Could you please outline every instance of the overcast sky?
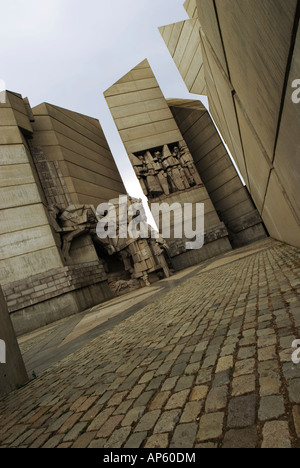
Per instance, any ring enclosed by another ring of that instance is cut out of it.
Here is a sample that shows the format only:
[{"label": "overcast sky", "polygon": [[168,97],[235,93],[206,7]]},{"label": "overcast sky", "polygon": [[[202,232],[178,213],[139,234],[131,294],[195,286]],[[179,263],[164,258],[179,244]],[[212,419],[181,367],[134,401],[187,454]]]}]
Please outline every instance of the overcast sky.
[{"label": "overcast sky", "polygon": [[158,27],[189,18],[183,7],[184,0],[11,0],[1,1],[0,56],[0,86],[3,79],[7,89],[29,97],[32,107],[46,101],[99,119],[128,191],[132,196],[141,196],[142,194],[102,93],[144,59],[148,59],[166,97],[191,97],[186,88],[158,30]]}]

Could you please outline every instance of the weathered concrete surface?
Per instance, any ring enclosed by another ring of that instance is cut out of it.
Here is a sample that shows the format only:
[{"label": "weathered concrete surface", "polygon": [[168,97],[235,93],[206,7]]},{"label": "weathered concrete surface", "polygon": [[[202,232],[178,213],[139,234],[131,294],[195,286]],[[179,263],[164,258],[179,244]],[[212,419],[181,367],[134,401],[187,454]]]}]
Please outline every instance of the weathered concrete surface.
[{"label": "weathered concrete surface", "polygon": [[[100,124],[96,119],[47,103],[43,103],[33,109],[35,120],[33,124],[33,146],[41,147],[48,160],[48,164],[60,190],[60,197],[64,207],[74,204],[92,204],[96,208],[101,203],[117,197],[121,194],[127,193]],[[60,206],[59,200],[55,200],[56,205]]]},{"label": "weathered concrete surface", "polygon": [[300,367],[292,363],[292,342],[300,336],[300,250],[272,241],[265,241],[240,250],[229,253],[199,268],[184,282],[103,334],[76,352],[47,370],[25,388],[11,394],[0,403],[0,447],[148,447],[152,448],[225,447],[299,447],[299,394]]},{"label": "weathered concrete surface", "polygon": [[[198,17],[199,35],[188,34],[188,27],[183,28],[184,22],[160,28],[166,44],[188,88],[192,87],[188,76],[194,73],[195,67],[204,72],[210,111],[245,181],[255,203],[271,236],[300,248],[300,232],[299,189],[300,185],[299,150],[299,105],[291,99],[296,87],[291,86],[300,77],[300,42],[299,19],[300,12],[298,0],[264,0],[214,0],[192,0],[184,4],[191,19],[187,23],[197,28]],[[190,60],[188,52],[197,48],[200,41],[201,51],[196,64]],[[187,56],[180,59],[183,47],[186,47]],[[178,42],[172,47],[172,39]],[[197,12],[193,9],[197,4]]]},{"label": "weathered concrete surface", "polygon": [[243,246],[264,238],[267,236],[262,220],[249,194],[247,188],[243,186],[242,182],[222,141],[208,112],[200,102],[174,99],[167,101],[179,127],[192,153],[197,169],[218,214],[221,220],[227,227],[231,244],[235,248]]},{"label": "weathered concrete surface", "polygon": [[[5,351],[5,356],[2,356],[1,352],[0,361],[0,395],[3,395],[13,390],[27,382],[28,378],[20,351],[17,341],[9,315],[6,303],[1,288],[0,289],[0,339],[3,343],[0,343],[1,351]],[[4,362],[1,362],[2,357],[5,357]],[[4,341],[4,347],[2,346]]]}]

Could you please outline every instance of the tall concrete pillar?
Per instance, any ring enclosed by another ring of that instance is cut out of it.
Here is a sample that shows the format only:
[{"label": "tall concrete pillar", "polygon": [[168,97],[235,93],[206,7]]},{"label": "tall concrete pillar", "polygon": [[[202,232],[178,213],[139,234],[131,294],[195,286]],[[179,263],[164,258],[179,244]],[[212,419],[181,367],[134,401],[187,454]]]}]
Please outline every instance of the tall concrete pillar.
[{"label": "tall concrete pillar", "polygon": [[1,288],[0,289],[0,395],[4,395],[28,381],[28,377],[19,348],[16,337]]}]

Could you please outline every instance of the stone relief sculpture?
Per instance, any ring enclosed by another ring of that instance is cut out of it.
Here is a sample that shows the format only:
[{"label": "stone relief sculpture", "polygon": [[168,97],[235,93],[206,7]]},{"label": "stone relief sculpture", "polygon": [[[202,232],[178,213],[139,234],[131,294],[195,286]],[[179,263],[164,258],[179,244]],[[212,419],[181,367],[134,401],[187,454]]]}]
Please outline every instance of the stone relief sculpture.
[{"label": "stone relief sculpture", "polygon": [[[123,268],[121,272],[128,272],[129,279],[125,281],[121,278],[123,274],[108,276],[109,285],[115,295],[120,295],[139,288],[143,285],[150,286],[150,276],[154,273],[161,277],[169,277],[171,273],[165,257],[168,251],[168,246],[162,238],[152,239],[150,235],[148,239],[141,238],[135,239],[129,237],[123,238],[120,236],[122,227],[118,224],[117,229],[117,238],[98,239],[96,232],[96,227],[99,220],[99,216],[92,205],[71,205],[62,210],[55,206],[49,207],[49,212],[52,225],[56,233],[60,235],[62,253],[67,264],[72,264],[72,259],[70,253],[71,247],[74,239],[84,235],[89,235],[95,243],[100,243],[109,256],[117,255],[123,264]],[[148,155],[150,165],[154,165],[149,169],[155,172],[156,167],[151,155]],[[134,203],[140,203],[142,201],[128,197],[128,206]],[[111,200],[111,204],[116,203],[115,207],[119,220],[118,205],[118,200]],[[147,223],[146,213],[141,213],[143,220]],[[132,221],[133,217],[129,217],[128,222]],[[150,225],[147,230],[151,230]]]},{"label": "stone relief sculpture", "polygon": [[192,156],[184,140],[173,144],[165,145],[159,149],[149,150],[142,154],[136,155],[131,153],[129,157],[139,180],[143,191],[146,196],[152,199],[158,198],[165,195],[166,196],[179,191],[183,191],[192,187],[203,185]]}]

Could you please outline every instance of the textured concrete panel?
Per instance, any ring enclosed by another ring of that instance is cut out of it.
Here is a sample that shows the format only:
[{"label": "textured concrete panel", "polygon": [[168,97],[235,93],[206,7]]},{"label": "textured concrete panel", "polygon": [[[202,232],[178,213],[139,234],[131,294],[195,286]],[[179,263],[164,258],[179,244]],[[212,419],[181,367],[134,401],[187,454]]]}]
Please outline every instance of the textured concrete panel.
[{"label": "textured concrete panel", "polygon": [[212,49],[207,41],[203,37],[203,54],[205,66],[205,73],[208,87],[212,104],[211,112],[229,149],[234,158],[237,165],[245,181],[248,182],[248,175],[240,135],[232,94],[233,89],[230,82],[227,78],[222,69],[216,60]]},{"label": "textured concrete panel", "polygon": [[249,190],[250,190],[255,203],[261,213],[265,197],[266,190],[272,165],[267,156],[265,151],[260,142],[256,134],[254,129],[251,125],[248,117],[245,112],[241,107],[237,99],[235,99],[237,112],[241,134],[246,158],[249,177]]},{"label": "textured concrete panel", "polygon": [[230,72],[230,76],[232,84],[248,114],[251,121],[271,160],[273,160],[276,135],[286,70],[291,44],[291,32],[294,24],[297,0],[275,0],[256,0],[230,1],[230,7],[222,0],[216,0],[217,13]]},{"label": "textured concrete panel", "polygon": [[26,150],[24,146],[16,145],[9,145],[7,146],[3,145],[1,146],[0,157],[0,166],[10,165],[17,164],[23,164],[28,162],[28,158],[27,155]]},{"label": "textured concrete panel", "polygon": [[[228,76],[227,64],[225,56],[217,18],[214,3],[214,1],[210,0],[197,0],[198,18],[201,24],[201,27],[207,39],[211,45],[217,60],[221,67],[224,73]],[[228,1],[226,0],[226,5],[228,8]],[[230,0],[229,0],[230,4],[234,3]]]},{"label": "textured concrete panel", "polygon": [[183,5],[186,11],[190,18],[196,18],[197,16],[197,7],[196,0],[186,0]]},{"label": "textured concrete panel", "polygon": [[[113,117],[117,125],[122,118],[121,125],[122,131],[119,124],[120,133],[128,153],[133,153],[182,140],[182,136],[174,120],[149,64],[147,60],[142,62],[129,73],[125,76],[132,81],[132,88],[137,87],[136,91],[128,93],[120,92],[117,95],[116,92],[122,90],[122,85],[123,79],[120,80],[107,90],[104,94],[111,111]],[[148,77],[157,84],[154,88],[149,89],[144,79],[135,79],[133,71],[140,69],[141,66],[143,70],[148,68]],[[142,116],[142,121],[138,121],[140,113]]]},{"label": "textured concrete panel", "polygon": [[[177,67],[189,91],[193,93],[205,94],[206,86],[204,74],[202,54],[199,31],[199,23],[197,18],[184,21],[183,23],[177,23],[160,28],[159,28],[162,36]],[[179,29],[180,31],[178,36]]]},{"label": "textured concrete panel", "polygon": [[[254,219],[252,215],[255,210],[255,208],[247,190],[243,185],[231,160],[224,146],[209,114],[205,109],[189,108],[185,102],[176,101],[167,101],[171,107],[172,112],[181,130],[193,156],[197,168],[217,212],[221,219],[229,230],[231,241],[234,247],[238,247],[265,237],[266,234],[262,225],[260,216],[257,214]],[[247,235],[242,234],[247,228]],[[253,228],[257,224],[261,226],[257,228]]]},{"label": "textured concrete panel", "polygon": [[44,206],[41,204],[34,205],[27,205],[9,209],[5,209],[1,210],[0,225],[0,234],[10,233],[16,231],[29,229],[35,226],[44,225],[48,223],[48,219],[45,210]]},{"label": "textured concrete panel", "polygon": [[35,251],[40,251],[52,247],[54,243],[53,236],[50,226],[46,225],[28,229],[0,235],[0,255],[1,259],[9,259]]},{"label": "textured concrete panel", "polygon": [[292,86],[293,81],[300,78],[300,31],[298,30],[288,83],[281,122],[279,132],[274,162],[274,166],[289,198],[299,218],[300,218],[300,155],[299,134],[300,112],[300,104],[295,104],[291,98],[291,92],[296,91]]},{"label": "textured concrete panel", "polygon": [[34,275],[63,266],[63,262],[56,246],[40,251],[34,251],[28,254],[22,255],[5,260],[0,260],[0,272],[1,270],[0,278],[1,284],[4,286],[16,281],[22,280]]},{"label": "textured concrete panel", "polygon": [[300,247],[299,225],[291,208],[282,190],[275,172],[273,171],[270,178],[263,213],[263,219],[264,219],[270,235],[272,237],[295,246]]},{"label": "textured concrete panel", "polygon": [[98,120],[49,104],[42,104],[33,109],[35,116],[33,146],[42,148],[47,159],[59,165],[52,170],[57,173],[57,177],[62,176],[72,204],[92,204],[96,207],[100,203],[111,198],[116,198],[120,194],[127,193]]}]

